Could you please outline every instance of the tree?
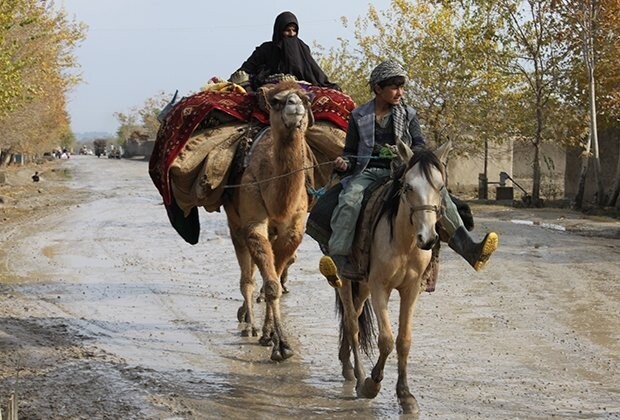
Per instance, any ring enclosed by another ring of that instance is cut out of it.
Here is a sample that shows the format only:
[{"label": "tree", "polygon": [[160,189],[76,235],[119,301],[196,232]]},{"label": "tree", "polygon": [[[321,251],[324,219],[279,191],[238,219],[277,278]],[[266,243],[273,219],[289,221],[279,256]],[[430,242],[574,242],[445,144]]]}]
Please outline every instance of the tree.
[{"label": "tree", "polygon": [[551,0],[499,0],[497,4],[506,24],[506,30],[502,42],[505,55],[511,57],[505,69],[519,78],[520,82],[514,87],[523,105],[520,113],[515,114],[521,137],[530,141],[534,149],[533,169],[532,204],[540,205],[540,183],[541,179],[540,150],[541,143],[546,139],[554,140],[558,125],[553,123],[554,112],[562,102],[558,94],[558,83],[562,80],[566,51],[563,44],[558,41],[556,24],[558,17]]},{"label": "tree", "polygon": [[0,109],[0,153],[6,156],[3,161],[9,161],[13,151],[37,153],[71,141],[72,136],[68,134],[69,130],[69,119],[66,109],[65,94],[80,78],[67,72],[77,66],[73,54],[74,48],[84,38],[84,25],[68,21],[64,12],[56,10],[52,1],[24,0],[0,1],[0,8],[12,3],[11,14],[2,17],[7,23],[1,30],[2,52],[0,56],[4,56],[5,47],[9,46],[11,64],[15,70],[14,78],[17,82],[10,84],[10,88],[17,92],[11,95],[10,105]]},{"label": "tree", "polygon": [[160,124],[157,117],[169,100],[168,95],[164,92],[159,92],[158,94],[146,99],[144,103],[140,108],[136,107],[132,109],[127,113],[118,112],[114,114],[115,118],[119,121],[120,125],[117,131],[117,142],[122,145],[129,139],[134,132],[140,132],[142,136],[153,139],[156,137]]},{"label": "tree", "polygon": [[[491,52],[498,48],[493,19],[487,19],[490,8],[479,7],[470,1],[452,2],[446,1],[433,3],[418,1],[393,0],[388,10],[378,11],[374,6],[370,6],[368,16],[357,18],[354,33],[357,46],[352,51],[349,42],[341,40],[340,48],[330,50],[329,54],[322,57],[321,62],[331,76],[360,103],[371,97],[367,82],[371,69],[382,60],[390,59],[400,63],[409,72],[406,99],[419,112],[426,136],[431,142],[442,143],[449,138],[456,140],[457,152],[480,150],[485,140],[480,133],[488,138],[501,139],[505,137],[500,131],[505,130],[502,106],[505,102],[498,99],[504,94],[505,78],[491,62]],[[473,112],[482,101],[497,112],[490,115],[484,112]],[[497,124],[488,124],[492,118],[496,118]]]},{"label": "tree", "polygon": [[[617,126],[620,115],[616,98],[620,97],[620,77],[617,70],[620,64],[617,52],[620,45],[620,4],[614,0],[557,0],[556,5],[562,19],[562,31],[560,35],[567,44],[572,55],[571,81],[577,108],[588,108],[587,132],[581,145],[583,149],[581,169],[575,202],[575,208],[581,208],[583,204],[586,176],[590,161],[594,162],[594,173],[597,186],[597,200],[599,205],[604,204],[606,195],[600,167],[598,132],[598,126],[608,127]],[[612,206],[618,198],[613,195],[620,187],[620,161],[619,159],[616,181],[609,195],[609,202]]]}]

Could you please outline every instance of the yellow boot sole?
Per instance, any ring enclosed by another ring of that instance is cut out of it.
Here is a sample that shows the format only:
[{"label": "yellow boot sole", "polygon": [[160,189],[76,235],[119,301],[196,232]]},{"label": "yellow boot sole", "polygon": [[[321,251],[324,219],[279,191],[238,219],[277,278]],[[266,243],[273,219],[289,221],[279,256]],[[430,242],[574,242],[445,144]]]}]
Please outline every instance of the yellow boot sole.
[{"label": "yellow boot sole", "polygon": [[478,260],[474,265],[474,268],[477,272],[483,269],[491,256],[496,250],[499,244],[499,240],[498,235],[494,232],[490,232],[484,239],[483,247],[482,248],[482,252]]},{"label": "yellow boot sole", "polygon": [[323,256],[320,261],[319,265],[319,269],[321,273],[327,280],[330,285],[335,288],[342,288],[342,281],[338,275],[338,270],[336,265],[332,258],[328,256]]}]

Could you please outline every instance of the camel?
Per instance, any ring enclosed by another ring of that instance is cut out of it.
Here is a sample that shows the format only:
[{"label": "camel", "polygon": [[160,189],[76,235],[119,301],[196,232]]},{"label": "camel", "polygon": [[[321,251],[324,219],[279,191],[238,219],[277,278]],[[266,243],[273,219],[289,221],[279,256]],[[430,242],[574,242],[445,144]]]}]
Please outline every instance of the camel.
[{"label": "camel", "polygon": [[307,146],[304,132],[314,123],[308,94],[293,82],[282,82],[268,91],[266,97],[270,110],[270,127],[255,145],[238,187],[224,204],[231,236],[240,269],[240,287],[244,302],[238,312],[239,322],[245,323],[242,336],[258,336],[254,318],[253,295],[255,288],[254,273],[256,266],[262,276],[266,307],[260,343],[266,346],[273,344],[271,359],[279,362],[293,356],[293,351],[287,342],[281,323],[280,300],[282,294],[281,275],[293,257],[302,240],[308,208],[308,198],[306,188],[306,175],[303,169],[307,163]]}]

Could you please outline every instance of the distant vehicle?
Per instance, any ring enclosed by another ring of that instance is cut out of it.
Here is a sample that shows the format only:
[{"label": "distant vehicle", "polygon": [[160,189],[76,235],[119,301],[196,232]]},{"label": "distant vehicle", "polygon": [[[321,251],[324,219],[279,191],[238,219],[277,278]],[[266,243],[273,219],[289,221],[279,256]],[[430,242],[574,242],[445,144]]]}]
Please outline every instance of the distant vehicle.
[{"label": "distant vehicle", "polygon": [[94,150],[94,154],[98,157],[102,155],[104,155],[105,157],[106,152],[107,140],[103,139],[97,139],[93,141]]},{"label": "distant vehicle", "polygon": [[109,148],[111,149],[107,152],[108,158],[112,158],[121,159],[122,155],[122,151],[120,147],[118,146],[113,145]]}]

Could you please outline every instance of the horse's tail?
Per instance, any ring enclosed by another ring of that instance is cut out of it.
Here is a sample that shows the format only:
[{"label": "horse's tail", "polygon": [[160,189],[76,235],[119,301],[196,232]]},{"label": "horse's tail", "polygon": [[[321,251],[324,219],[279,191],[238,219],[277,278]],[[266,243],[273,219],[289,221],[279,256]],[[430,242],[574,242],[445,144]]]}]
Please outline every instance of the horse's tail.
[{"label": "horse's tail", "polygon": [[[361,313],[358,318],[359,334],[359,343],[362,350],[366,355],[371,356],[372,354],[373,346],[376,341],[376,331],[374,321],[374,316],[369,299],[366,299]],[[339,341],[342,342],[344,334],[344,317],[343,319],[344,308],[336,289],[335,294],[337,315],[340,321],[339,336]],[[352,287],[353,301],[358,296],[359,290],[359,286],[358,282],[352,282]]]}]

